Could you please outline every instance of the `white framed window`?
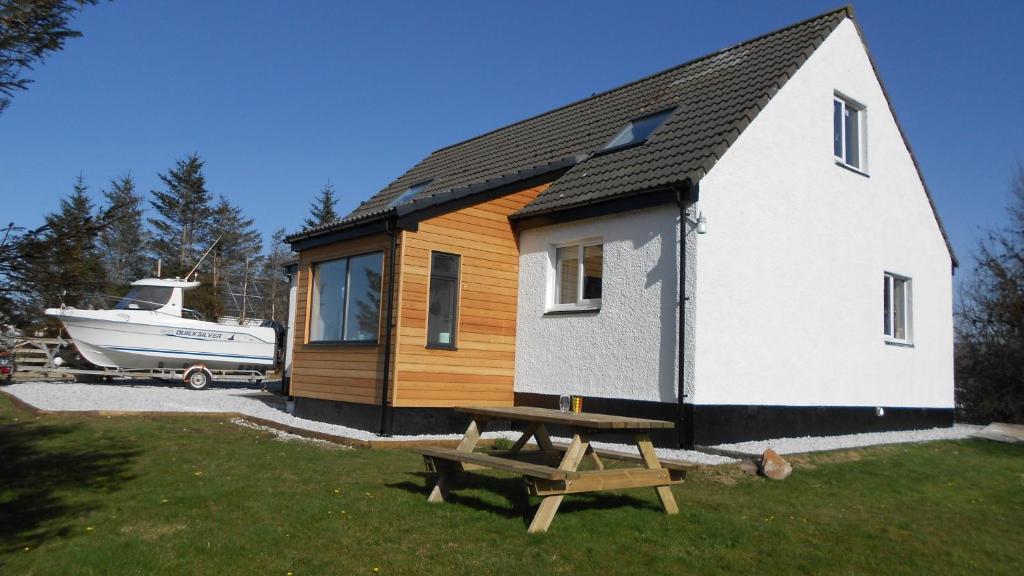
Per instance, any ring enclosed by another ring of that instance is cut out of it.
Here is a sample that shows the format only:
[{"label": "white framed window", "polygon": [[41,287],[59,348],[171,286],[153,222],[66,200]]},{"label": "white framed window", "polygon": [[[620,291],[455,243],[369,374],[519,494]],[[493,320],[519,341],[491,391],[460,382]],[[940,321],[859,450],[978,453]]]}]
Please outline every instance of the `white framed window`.
[{"label": "white framed window", "polygon": [[910,278],[886,272],[884,276],[883,295],[883,333],[887,340],[906,343],[911,342],[912,328],[912,284]]},{"label": "white framed window", "polygon": [[589,241],[554,246],[554,279],[553,296],[551,300],[551,310],[562,311],[600,308],[602,293],[603,267],[603,244],[599,241]]},{"label": "white framed window", "polygon": [[835,95],[833,104],[834,152],[836,162],[862,172],[866,172],[867,141],[866,136],[866,110],[864,106],[842,96]]}]

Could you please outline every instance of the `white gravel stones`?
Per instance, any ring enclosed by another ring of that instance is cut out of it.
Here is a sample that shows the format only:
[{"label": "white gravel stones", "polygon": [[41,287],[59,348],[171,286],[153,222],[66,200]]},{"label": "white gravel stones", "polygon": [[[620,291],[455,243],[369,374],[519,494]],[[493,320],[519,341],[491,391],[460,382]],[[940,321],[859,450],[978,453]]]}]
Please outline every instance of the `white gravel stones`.
[{"label": "white gravel stones", "polygon": [[[43,410],[60,411],[128,411],[151,412],[232,412],[257,417],[297,428],[360,440],[386,440],[372,432],[331,424],[298,418],[286,413],[282,399],[278,396],[260,391],[258,385],[216,383],[201,391],[193,391],[176,382],[133,381],[124,383],[102,384],[83,384],[68,382],[32,382],[16,383],[3,389],[31,405]],[[409,440],[460,439],[460,433],[447,435],[393,436],[388,440]],[[488,433],[484,437],[497,438],[502,433]]]},{"label": "white gravel stones", "polygon": [[[259,385],[218,383],[203,391],[191,391],[176,382],[128,381],[109,384],[83,384],[62,381],[58,382],[22,382],[7,386],[3,389],[36,408],[55,411],[224,412],[239,413],[287,425],[295,428],[361,440],[390,441],[413,440],[449,440],[461,438],[461,434],[433,434],[382,438],[371,432],[338,425],[298,418],[286,412],[281,397],[259,391]],[[895,432],[871,433],[825,437],[789,438],[719,445],[714,448],[758,456],[769,447],[782,454],[851,448],[871,445],[967,438],[982,427],[957,424],[952,428]],[[709,465],[732,463],[736,459],[689,450],[656,448],[659,458]],[[634,446],[593,441],[596,448],[633,452]],[[483,438],[505,438],[516,441],[519,434],[511,431],[485,432]]]},{"label": "white gravel stones", "polygon": [[306,437],[250,422],[242,418],[234,418],[229,422],[241,427],[273,435],[276,440],[285,442],[294,441],[321,445],[323,446],[341,449],[351,449],[351,447],[338,444],[317,438],[310,438]]},{"label": "white gravel stones", "polygon": [[965,439],[978,430],[979,426],[956,424],[951,428],[938,428],[919,430],[867,433],[836,436],[785,438],[718,445],[711,448],[758,456],[770,448],[780,454],[789,454],[844,449],[886,444],[912,443],[945,440]]},{"label": "white gravel stones", "polygon": [[[655,448],[655,451],[660,460],[674,460],[705,465],[712,465],[727,464],[737,461],[732,458],[690,450],[663,448]],[[619,444],[596,441],[590,442],[596,449],[603,449],[629,453],[637,453],[637,449],[636,445]],[[556,438],[554,439],[568,443],[570,439],[560,439]]]}]

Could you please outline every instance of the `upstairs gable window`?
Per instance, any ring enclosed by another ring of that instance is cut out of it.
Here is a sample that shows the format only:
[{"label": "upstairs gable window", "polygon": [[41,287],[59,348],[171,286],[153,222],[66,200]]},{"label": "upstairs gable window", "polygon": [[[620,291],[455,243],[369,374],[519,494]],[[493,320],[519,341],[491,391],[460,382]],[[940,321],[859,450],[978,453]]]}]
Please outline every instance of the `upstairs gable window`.
[{"label": "upstairs gable window", "polygon": [[674,109],[669,109],[636,119],[630,122],[613,138],[603,147],[602,151],[606,151],[642,143],[671,115]]},{"label": "upstairs gable window", "polygon": [[865,122],[866,116],[864,107],[850,100],[835,95],[833,110],[833,123],[834,135],[833,139],[834,155],[837,163],[853,168],[859,171],[865,171],[866,142],[865,135]]}]

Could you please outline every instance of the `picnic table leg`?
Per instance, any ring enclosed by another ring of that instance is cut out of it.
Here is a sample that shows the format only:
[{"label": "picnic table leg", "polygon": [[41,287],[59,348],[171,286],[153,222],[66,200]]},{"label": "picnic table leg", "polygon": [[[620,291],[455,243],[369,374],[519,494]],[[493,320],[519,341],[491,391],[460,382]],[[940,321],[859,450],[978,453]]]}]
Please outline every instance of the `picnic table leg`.
[{"label": "picnic table leg", "polygon": [[[662,467],[657,457],[650,439],[646,434],[640,434],[636,436],[637,446],[646,468],[649,469],[660,469]],[[669,486],[657,486],[655,489],[662,505],[667,514],[677,514],[679,510],[676,502]]]},{"label": "picnic table leg", "polygon": [[522,435],[512,447],[509,451],[508,455],[513,456],[519,453],[532,436],[533,437],[540,425],[539,423],[530,423]]},{"label": "picnic table leg", "polygon": [[[468,426],[463,438],[456,448],[457,451],[464,452],[472,452],[480,438],[481,433],[486,426],[486,421],[473,418]],[[438,477],[435,485],[428,497],[428,502],[435,503],[443,502],[446,498],[448,493],[448,483],[453,470],[443,468],[438,470]]]},{"label": "picnic table leg", "polygon": [[546,427],[543,423],[538,423],[534,436],[541,451],[553,462],[558,462],[564,459],[562,454],[552,443]]},{"label": "picnic table leg", "polygon": [[592,446],[588,444],[586,455],[589,456],[597,469],[598,470],[604,470],[605,468],[603,462]]},{"label": "picnic table leg", "polygon": [[[528,529],[528,533],[542,533],[547,531],[563,499],[563,495],[544,496]],[[558,468],[567,471],[576,471],[589,447],[589,442],[585,437],[577,433],[573,438]],[[547,437],[546,430],[543,435]],[[550,438],[547,442],[550,446]]]}]

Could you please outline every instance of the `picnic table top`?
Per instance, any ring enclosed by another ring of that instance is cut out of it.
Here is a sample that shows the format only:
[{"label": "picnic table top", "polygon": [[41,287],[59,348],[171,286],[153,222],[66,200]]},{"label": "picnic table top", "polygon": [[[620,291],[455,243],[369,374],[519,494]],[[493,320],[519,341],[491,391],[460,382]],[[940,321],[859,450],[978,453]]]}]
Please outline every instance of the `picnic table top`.
[{"label": "picnic table top", "polygon": [[539,422],[563,425],[576,428],[583,428],[605,430],[615,429],[628,430],[666,429],[674,428],[674,422],[639,418],[583,412],[578,414],[551,409],[524,406],[504,407],[485,407],[465,406],[455,408],[459,411],[486,418],[533,422]]}]

